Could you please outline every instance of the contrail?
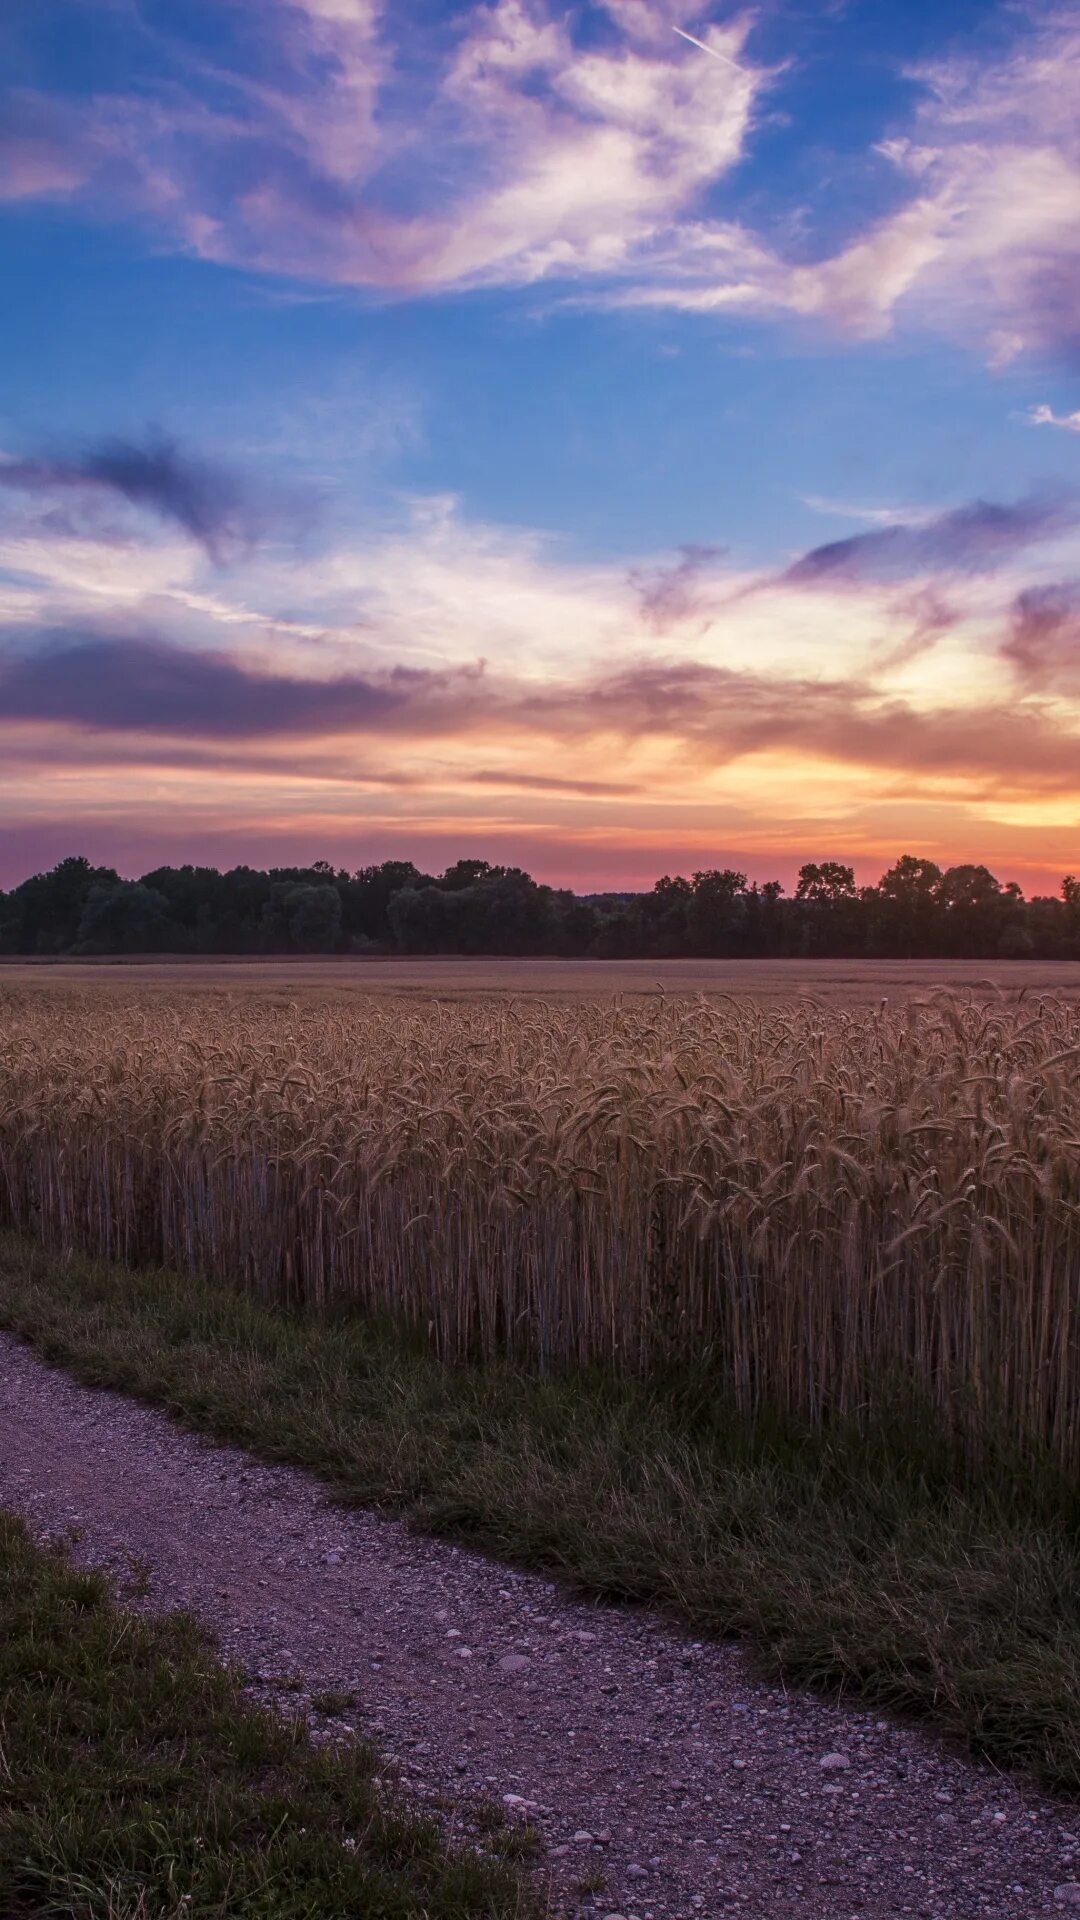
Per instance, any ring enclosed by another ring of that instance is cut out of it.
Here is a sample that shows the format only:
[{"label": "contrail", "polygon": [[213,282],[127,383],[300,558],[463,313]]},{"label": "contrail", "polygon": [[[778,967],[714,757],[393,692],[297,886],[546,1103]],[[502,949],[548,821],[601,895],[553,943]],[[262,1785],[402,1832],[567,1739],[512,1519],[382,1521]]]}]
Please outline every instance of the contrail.
[{"label": "contrail", "polygon": [[689,34],[676,26],[672,29],[682,38],[713,57],[730,66],[736,71],[741,71],[737,63],[713,47]]}]

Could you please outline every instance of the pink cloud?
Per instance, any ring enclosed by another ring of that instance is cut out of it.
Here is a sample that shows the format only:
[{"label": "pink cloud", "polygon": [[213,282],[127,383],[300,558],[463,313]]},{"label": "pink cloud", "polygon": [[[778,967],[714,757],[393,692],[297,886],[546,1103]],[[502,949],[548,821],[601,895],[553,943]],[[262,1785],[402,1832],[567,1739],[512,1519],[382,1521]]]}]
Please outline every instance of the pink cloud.
[{"label": "pink cloud", "polygon": [[[943,704],[927,710],[879,689],[869,680],[758,672],[681,659],[650,659],[540,686],[475,668],[437,673],[398,666],[372,675],[307,675],[276,672],[250,660],[172,646],[162,641],[103,635],[86,639],[47,635],[0,665],[0,724],[66,728],[110,737],[114,759],[121,741],[135,739],[135,758],[153,763],[156,740],[255,742],[291,738],[310,747],[320,740],[373,739],[405,745],[437,740],[502,742],[515,756],[506,784],[519,769],[526,787],[537,785],[530,759],[545,743],[574,760],[583,742],[605,740],[662,752],[651,778],[672,758],[682,772],[721,769],[762,753],[894,771],[916,777],[940,773],[977,782],[987,793],[1072,794],[1080,789],[1080,731],[1037,704]],[[1054,606],[1042,645],[1058,644],[1061,623]],[[43,755],[64,758],[62,735]],[[451,780],[476,777],[458,766]],[[554,785],[579,785],[573,773]],[[540,785],[554,781],[549,767]]]},{"label": "pink cloud", "polygon": [[[906,201],[837,251],[794,263],[737,220],[709,216],[706,197],[744,155],[773,75],[747,57],[750,17],[704,26],[694,0],[606,0],[610,37],[581,41],[571,13],[546,0],[492,0],[461,13],[450,47],[411,39],[402,14],[371,0],[233,0],[248,36],[228,68],[188,55],[167,95],[104,96],[79,105],[20,95],[5,190],[15,196],[81,193],[110,210],[140,214],[202,257],[240,267],[396,292],[576,280],[609,303],[790,316],[870,339],[909,322],[976,339],[996,366],[1029,348],[1077,343],[1080,290],[1080,33],[1064,14],[1020,30],[1011,50],[995,60],[959,57],[919,72],[924,101],[909,124],[878,144],[879,160],[908,186]],[[690,27],[719,60],[676,37],[674,27]]]},{"label": "pink cloud", "polygon": [[872,224],[846,247],[811,264],[792,264],[759,242],[720,224],[688,227],[657,271],[615,296],[621,303],[665,306],[700,312],[774,312],[816,319],[860,338],[886,335],[901,319],[981,340],[990,363],[1001,366],[1029,347],[1076,345],[1080,332],[1080,136],[1075,106],[1080,90],[1080,34],[1064,14],[1023,35],[1011,54],[997,61],[955,59],[919,73],[927,94],[911,128],[880,144],[879,153],[911,186],[911,197],[899,210]]},{"label": "pink cloud", "polygon": [[403,95],[394,70],[401,47],[394,15],[371,0],[240,0],[252,28],[244,59],[225,69],[194,60],[165,103],[143,95],[106,97],[52,114],[50,101],[29,99],[28,110],[44,120],[34,177],[171,226],[181,244],[214,261],[345,284],[416,290],[479,284],[524,284],[547,277],[619,273],[742,155],[757,95],[769,80],[744,58],[748,21],[707,30],[726,63],[705,60],[674,38],[666,19],[693,17],[695,6],[612,8],[613,36],[607,47],[577,45],[566,14],[537,0],[494,0],[465,12],[447,58]]},{"label": "pink cloud", "polygon": [[87,170],[77,155],[48,140],[11,136],[0,138],[0,200],[11,201],[71,195],[85,181]]},{"label": "pink cloud", "polygon": [[[200,466],[89,458],[24,462],[23,485],[0,489],[0,777],[0,809],[15,818],[175,818],[196,841],[209,814],[293,837],[321,822],[310,852],[343,843],[353,822],[394,823],[395,843],[445,827],[452,853],[482,834],[655,846],[658,872],[676,847],[731,834],[773,834],[815,806],[835,824],[831,850],[871,810],[888,805],[915,826],[932,805],[943,835],[961,820],[991,829],[1025,816],[1032,850],[1055,817],[1072,821],[1080,788],[1080,685],[1075,676],[1073,603],[1059,583],[1075,572],[1075,507],[1063,494],[871,524],[870,533],[822,550],[784,576],[741,573],[709,549],[643,557],[636,566],[581,562],[533,532],[470,523],[450,499],[416,500],[400,524],[322,545],[317,556],[280,544],[258,545],[221,574],[189,535],[222,500],[186,483]],[[88,476],[111,512],[67,523]],[[913,692],[905,665],[934,648]],[[163,526],[141,509],[165,502],[172,516]]]}]

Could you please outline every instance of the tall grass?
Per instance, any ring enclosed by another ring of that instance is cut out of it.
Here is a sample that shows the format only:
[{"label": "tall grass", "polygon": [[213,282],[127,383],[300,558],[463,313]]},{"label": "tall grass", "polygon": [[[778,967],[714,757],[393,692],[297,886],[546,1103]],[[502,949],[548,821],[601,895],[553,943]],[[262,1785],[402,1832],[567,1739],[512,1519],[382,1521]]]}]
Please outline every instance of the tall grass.
[{"label": "tall grass", "polygon": [[363,999],[275,1004],[258,996],[149,995],[136,988],[116,997],[89,990],[0,992],[0,1217],[57,1247],[239,1279],[263,1298],[301,1304],[347,1302],[419,1327],[444,1358],[507,1356],[548,1367],[599,1362],[641,1376],[688,1363],[713,1369],[731,1402],[751,1415],[765,1405],[814,1422],[840,1414],[875,1415],[880,1397],[911,1390],[959,1436],[984,1434],[989,1424],[1074,1466],[1080,1463],[1080,1009],[1052,998],[1010,1007],[941,995],[896,1010],[659,999],[572,1005]]}]

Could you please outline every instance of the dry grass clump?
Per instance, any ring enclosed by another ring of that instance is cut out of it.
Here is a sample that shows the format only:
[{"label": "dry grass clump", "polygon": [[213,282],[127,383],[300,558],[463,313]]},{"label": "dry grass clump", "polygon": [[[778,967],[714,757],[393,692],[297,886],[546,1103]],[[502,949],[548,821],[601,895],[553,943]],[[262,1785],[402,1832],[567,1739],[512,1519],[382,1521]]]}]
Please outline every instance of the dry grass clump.
[{"label": "dry grass clump", "polygon": [[425,1330],[443,1357],[507,1355],[547,1366],[602,1362],[639,1375],[704,1361],[747,1413],[771,1405],[808,1419],[876,1410],[876,1397],[910,1387],[960,1434],[995,1424],[1075,1465],[1080,1458],[1080,1007],[1062,1000],[991,1006],[943,995],[896,1010],[668,999],[565,1005],[372,999],[277,1005],[255,996],[143,995],[0,993],[0,1215],[57,1246],[239,1279],[269,1300],[354,1303]]}]

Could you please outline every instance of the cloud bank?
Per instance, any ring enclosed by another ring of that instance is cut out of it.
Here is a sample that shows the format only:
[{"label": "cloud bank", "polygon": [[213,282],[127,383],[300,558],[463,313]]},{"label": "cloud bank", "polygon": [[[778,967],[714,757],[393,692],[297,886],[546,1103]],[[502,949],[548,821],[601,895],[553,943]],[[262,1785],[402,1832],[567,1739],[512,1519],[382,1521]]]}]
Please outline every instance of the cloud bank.
[{"label": "cloud bank", "polygon": [[[164,470],[107,442],[82,454],[23,461],[0,491],[0,810],[40,828],[42,846],[53,846],[57,820],[94,820],[122,846],[188,830],[196,853],[247,827],[260,849],[310,833],[312,849],[357,843],[357,858],[441,837],[529,861],[542,870],[576,874],[572,846],[613,873],[629,847],[659,871],[690,846],[705,865],[716,849],[790,844],[813,818],[818,849],[891,855],[896,818],[937,858],[1009,846],[1036,861],[1080,819],[1080,507],[1066,490],[968,502],[813,549],[784,570],[742,568],[723,548],[695,546],[608,563],[580,561],[538,532],[473,522],[446,496],[408,500],[392,524],[326,529],[317,554],[289,541],[251,543],[223,570],[214,559],[219,532],[233,532],[232,497],[176,490],[175,477],[206,471],[193,453]],[[121,540],[112,521],[66,512],[84,494],[133,510]]]},{"label": "cloud bank", "polygon": [[305,678],[248,667],[222,653],[189,651],[156,639],[110,636],[82,639],[47,633],[35,635],[35,650],[0,666],[0,719],[60,721],[97,730],[234,739],[295,734],[314,736],[391,728],[408,710],[414,727],[431,707],[432,688],[441,689],[440,724],[450,725],[462,702],[446,699],[454,676],[440,676],[398,666],[377,680],[355,675]]}]

